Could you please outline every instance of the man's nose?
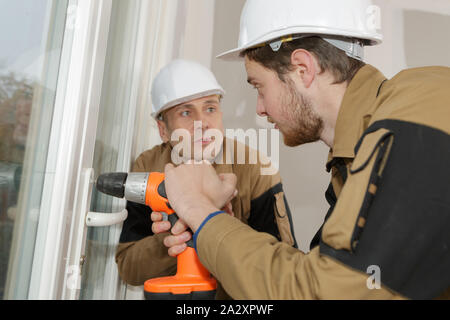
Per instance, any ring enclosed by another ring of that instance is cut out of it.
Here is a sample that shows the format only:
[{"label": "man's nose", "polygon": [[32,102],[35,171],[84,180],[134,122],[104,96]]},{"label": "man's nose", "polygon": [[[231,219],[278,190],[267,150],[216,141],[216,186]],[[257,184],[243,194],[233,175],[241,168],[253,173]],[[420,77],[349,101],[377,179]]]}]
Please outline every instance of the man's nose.
[{"label": "man's nose", "polygon": [[258,95],[257,99],[256,112],[259,116],[263,117],[267,116],[267,114],[263,103],[261,98]]},{"label": "man's nose", "polygon": [[197,122],[201,122],[201,127],[203,131],[209,129],[210,126],[206,115],[200,114],[198,116],[197,114],[195,121]]}]

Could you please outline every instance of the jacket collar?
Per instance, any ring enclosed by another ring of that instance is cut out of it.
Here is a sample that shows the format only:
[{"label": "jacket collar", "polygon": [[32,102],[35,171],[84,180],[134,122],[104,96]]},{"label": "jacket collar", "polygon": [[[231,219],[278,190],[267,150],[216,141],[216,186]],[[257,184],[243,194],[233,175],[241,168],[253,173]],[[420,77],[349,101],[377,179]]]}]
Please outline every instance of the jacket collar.
[{"label": "jacket collar", "polygon": [[386,78],[383,74],[371,65],[366,65],[359,70],[351,81],[345,93],[338,116],[335,129],[335,134],[333,147],[330,151],[327,167],[329,167],[331,161],[335,158],[355,158],[354,148],[365,130],[366,130],[372,116],[376,109],[375,102],[380,89]]}]

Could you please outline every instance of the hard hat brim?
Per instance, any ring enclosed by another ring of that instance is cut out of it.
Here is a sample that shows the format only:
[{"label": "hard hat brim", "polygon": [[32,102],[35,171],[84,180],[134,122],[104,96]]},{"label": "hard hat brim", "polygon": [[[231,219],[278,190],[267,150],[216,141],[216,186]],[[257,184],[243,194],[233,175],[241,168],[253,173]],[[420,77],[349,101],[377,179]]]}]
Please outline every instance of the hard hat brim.
[{"label": "hard hat brim", "polygon": [[283,29],[274,31],[250,42],[243,46],[227,51],[216,56],[216,58],[228,61],[234,61],[243,59],[240,55],[241,52],[267,42],[267,43],[288,35],[301,34],[316,36],[326,35],[331,36],[337,36],[353,38],[364,40],[366,46],[376,45],[382,43],[383,37],[381,34],[363,34],[346,30],[340,30],[323,28],[313,27],[291,27],[287,29]]}]

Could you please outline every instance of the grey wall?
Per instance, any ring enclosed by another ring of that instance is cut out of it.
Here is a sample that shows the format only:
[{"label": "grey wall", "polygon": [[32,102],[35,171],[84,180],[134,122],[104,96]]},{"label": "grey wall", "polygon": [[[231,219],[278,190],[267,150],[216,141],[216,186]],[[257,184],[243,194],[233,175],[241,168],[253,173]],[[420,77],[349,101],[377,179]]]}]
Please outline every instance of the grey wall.
[{"label": "grey wall", "polygon": [[381,11],[381,29],[384,39],[382,45],[366,48],[366,61],[381,70],[388,78],[393,76],[403,69],[432,65],[450,66],[450,0],[435,0],[431,1],[415,0],[373,0],[375,5],[379,6]]},{"label": "grey wall", "polygon": [[439,65],[450,66],[450,16],[444,14],[420,11],[416,10],[403,10],[403,17],[404,39],[404,48],[406,63],[407,67],[417,67],[429,65]]}]

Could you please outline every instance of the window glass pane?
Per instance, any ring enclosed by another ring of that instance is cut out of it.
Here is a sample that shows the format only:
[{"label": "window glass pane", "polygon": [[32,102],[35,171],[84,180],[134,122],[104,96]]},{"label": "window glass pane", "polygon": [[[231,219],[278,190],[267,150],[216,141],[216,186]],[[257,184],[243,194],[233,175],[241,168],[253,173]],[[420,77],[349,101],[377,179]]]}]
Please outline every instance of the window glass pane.
[{"label": "window glass pane", "polygon": [[61,51],[64,31],[67,4],[66,0],[0,0],[0,20],[2,24],[0,31],[0,215],[0,298],[18,299],[26,299],[31,272],[43,185],[46,172],[47,155]]},{"label": "window glass pane", "polygon": [[[128,170],[129,163],[128,159],[131,151],[127,149],[132,137],[132,131],[129,126],[130,119],[134,117],[136,105],[133,104],[133,92],[135,88],[134,80],[135,76],[134,69],[141,3],[141,1],[131,0],[113,0],[107,52],[98,122],[93,166],[97,177],[101,173]],[[114,257],[121,229],[121,224],[109,227],[88,228],[86,248],[86,258],[82,271],[82,282],[80,299],[112,299],[121,298],[121,292],[116,292],[118,275]],[[124,201],[99,193],[94,187],[92,198],[91,211],[100,212],[120,212],[124,207]]]}]

